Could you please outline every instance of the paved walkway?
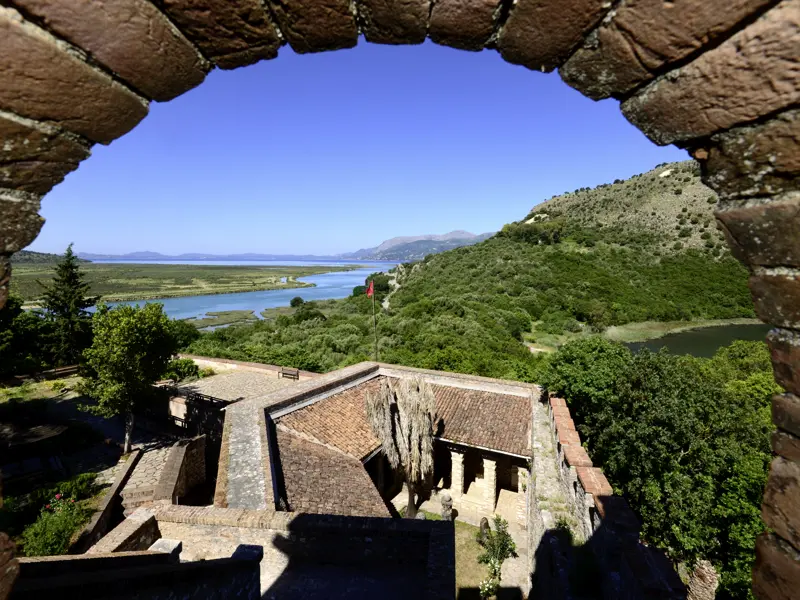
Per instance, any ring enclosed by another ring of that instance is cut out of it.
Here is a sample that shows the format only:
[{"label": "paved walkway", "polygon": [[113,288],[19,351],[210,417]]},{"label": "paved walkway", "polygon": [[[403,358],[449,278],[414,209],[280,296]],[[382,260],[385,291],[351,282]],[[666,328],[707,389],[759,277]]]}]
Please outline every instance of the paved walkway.
[{"label": "paved walkway", "polygon": [[261,510],[266,509],[266,488],[261,441],[261,432],[259,427],[262,420],[258,418],[257,410],[264,410],[251,403],[231,405],[226,411],[226,419],[230,419],[229,456],[227,490],[228,507]]},{"label": "paved walkway", "polygon": [[173,444],[165,444],[165,445],[145,451],[133,471],[124,489],[124,493],[146,488],[155,488],[159,480],[168,456]]},{"label": "paved walkway", "polygon": [[251,371],[240,371],[232,370],[178,386],[183,389],[231,401],[243,399],[245,400],[262,396],[271,392],[297,383],[296,381],[285,378],[279,378],[276,372],[266,372],[262,373]]}]

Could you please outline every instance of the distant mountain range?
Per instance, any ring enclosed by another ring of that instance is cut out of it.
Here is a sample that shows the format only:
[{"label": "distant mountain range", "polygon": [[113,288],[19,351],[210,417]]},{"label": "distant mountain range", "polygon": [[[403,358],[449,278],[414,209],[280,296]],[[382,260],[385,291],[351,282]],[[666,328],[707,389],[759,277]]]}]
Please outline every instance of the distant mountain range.
[{"label": "distant mountain range", "polygon": [[439,253],[458,247],[475,244],[491,237],[495,233],[486,233],[478,235],[459,230],[443,234],[395,237],[385,241],[376,247],[363,249],[354,252],[335,255],[289,255],[249,253],[223,255],[195,253],[185,253],[178,255],[167,255],[156,252],[144,251],[133,252],[119,255],[80,252],[77,256],[90,261],[115,260],[126,260],[135,261],[139,260],[156,261],[176,260],[189,261],[295,261],[372,260],[405,262],[420,260],[427,255]]}]

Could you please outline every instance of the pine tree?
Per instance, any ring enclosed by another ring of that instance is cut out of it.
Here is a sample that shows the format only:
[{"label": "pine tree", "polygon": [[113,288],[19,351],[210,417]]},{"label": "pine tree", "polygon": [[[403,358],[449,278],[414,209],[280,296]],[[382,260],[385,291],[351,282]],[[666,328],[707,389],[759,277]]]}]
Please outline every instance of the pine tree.
[{"label": "pine tree", "polygon": [[55,266],[55,275],[48,285],[40,283],[45,290],[43,296],[43,306],[46,317],[52,324],[52,337],[51,350],[57,366],[76,364],[80,360],[83,350],[91,344],[91,315],[87,309],[95,305],[99,298],[88,296],[90,286],[85,280],[77,258],[73,252],[71,243],[67,248],[63,257]]}]

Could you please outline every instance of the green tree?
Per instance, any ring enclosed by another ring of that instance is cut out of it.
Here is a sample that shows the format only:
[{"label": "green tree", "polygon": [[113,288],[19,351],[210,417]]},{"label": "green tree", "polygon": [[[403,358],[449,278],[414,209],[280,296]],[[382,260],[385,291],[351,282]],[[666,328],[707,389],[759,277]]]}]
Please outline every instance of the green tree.
[{"label": "green tree", "polygon": [[83,353],[90,373],[85,380],[85,391],[98,402],[92,410],[104,416],[126,415],[124,452],[130,452],[134,418],[134,411],[139,404],[152,396],[154,382],[161,377],[177,347],[171,323],[160,304],[147,304],[143,307],[123,305],[110,309],[105,305],[100,306],[93,320],[94,339],[91,347]]},{"label": "green tree", "polygon": [[367,393],[365,400],[367,416],[373,431],[380,442],[386,456],[393,468],[403,470],[408,491],[407,518],[415,518],[417,511],[415,495],[422,497],[431,489],[433,470],[433,442],[435,415],[435,401],[432,389],[429,384],[419,377],[413,377],[395,382],[385,377],[377,393]]},{"label": "green tree", "polygon": [[85,280],[78,261],[72,250],[71,243],[55,267],[55,275],[49,285],[41,284],[44,289],[42,306],[46,317],[52,324],[52,351],[57,366],[78,363],[82,352],[91,342],[91,314],[86,310],[97,303],[98,297],[89,297],[90,286]]},{"label": "green tree", "polygon": [[598,339],[569,342],[546,362],[543,378],[551,392],[562,394],[567,399],[579,429],[585,434],[592,459],[603,467],[616,492],[623,493],[642,520],[642,537],[650,544],[663,548],[674,561],[691,564],[700,559],[709,559],[722,574],[717,598],[748,598],[756,535],[764,529],[760,516],[760,503],[770,458],[770,397],[781,390],[773,380],[767,348],[762,342],[737,342],[721,350],[711,360],[644,351],[635,355],[618,344]]},{"label": "green tree", "polygon": [[22,301],[12,293],[8,299],[5,306],[0,310],[0,376],[6,376],[31,372],[48,366],[50,359],[47,350],[47,344],[49,329],[47,323],[40,314],[22,309]]},{"label": "green tree", "polygon": [[302,297],[298,296],[291,298],[290,305],[291,307],[295,308],[299,307],[304,304],[304,301]]}]

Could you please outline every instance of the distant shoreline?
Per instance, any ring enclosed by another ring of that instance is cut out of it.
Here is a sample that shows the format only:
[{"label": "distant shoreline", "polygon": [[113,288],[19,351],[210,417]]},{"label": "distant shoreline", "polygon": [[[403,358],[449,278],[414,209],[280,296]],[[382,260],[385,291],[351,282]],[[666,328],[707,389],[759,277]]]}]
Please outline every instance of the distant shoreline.
[{"label": "distant shoreline", "polygon": [[[109,263],[90,263],[82,265],[82,269],[91,288],[90,293],[109,303],[166,300],[185,297],[209,296],[313,288],[316,284],[299,279],[330,273],[355,271],[372,267],[363,263],[320,265],[247,265],[167,264],[113,262]],[[24,297],[23,309],[33,309],[41,306],[41,288],[38,284],[39,279],[45,283],[53,276],[53,265],[37,264],[16,267],[12,285],[12,292]]]}]

